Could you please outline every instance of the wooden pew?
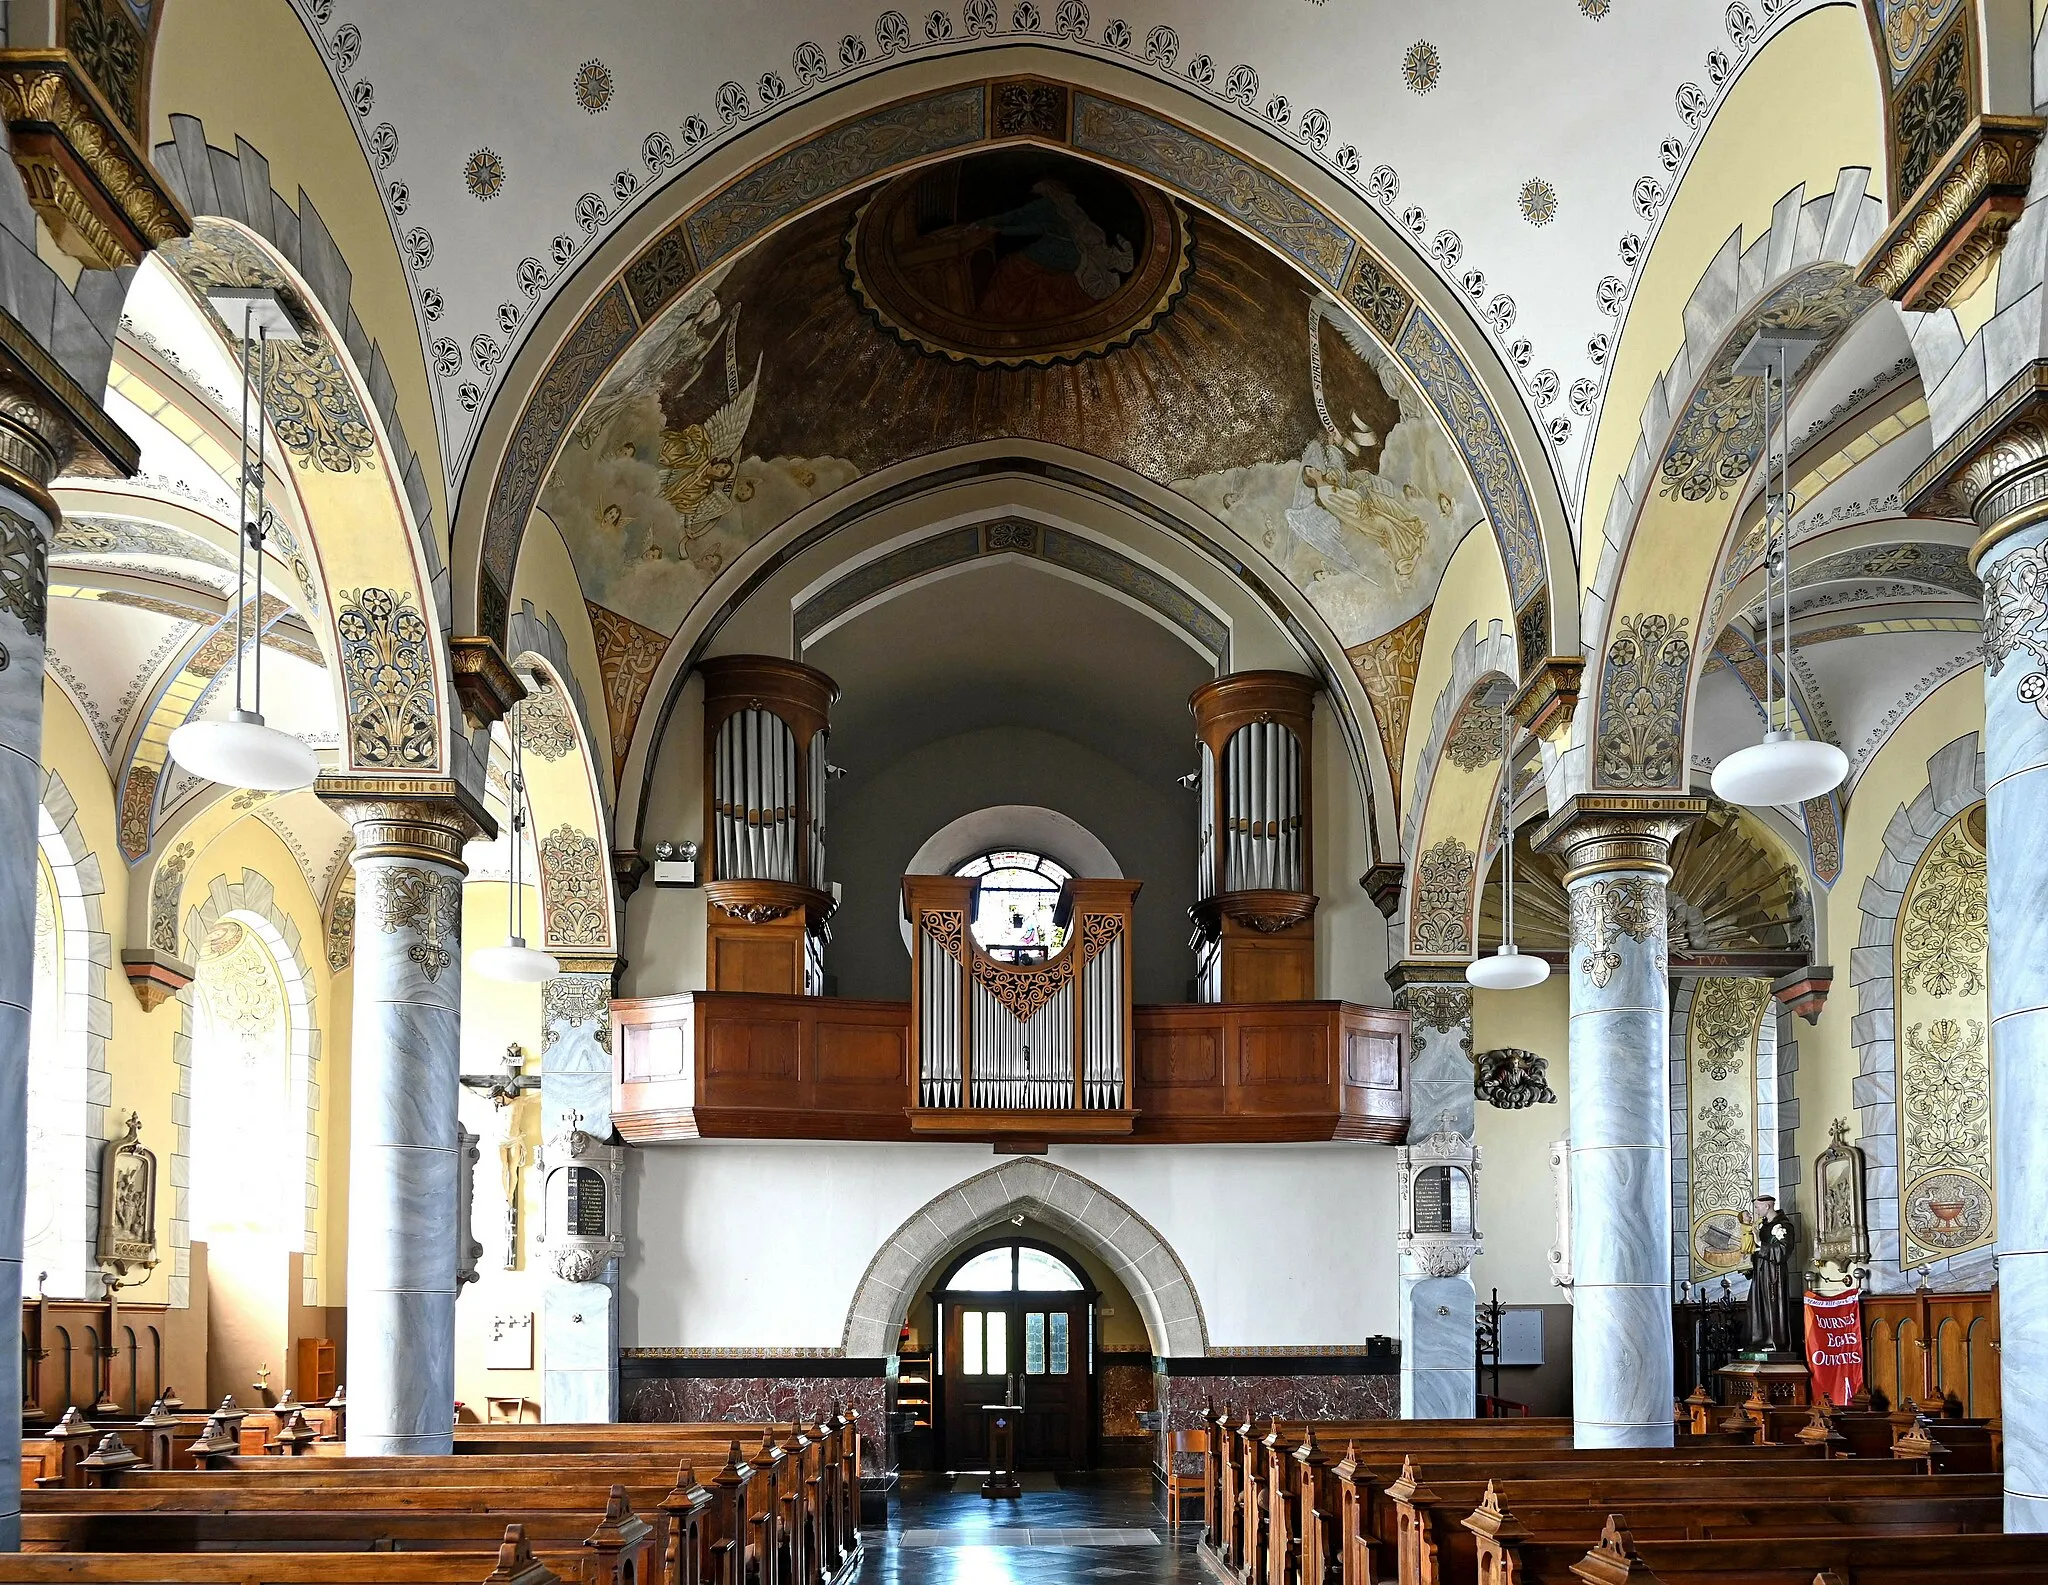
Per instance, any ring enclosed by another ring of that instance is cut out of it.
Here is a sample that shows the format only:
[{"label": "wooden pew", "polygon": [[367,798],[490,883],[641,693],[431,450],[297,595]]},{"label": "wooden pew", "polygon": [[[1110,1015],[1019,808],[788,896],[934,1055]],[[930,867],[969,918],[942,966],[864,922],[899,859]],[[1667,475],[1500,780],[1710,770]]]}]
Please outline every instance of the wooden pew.
[{"label": "wooden pew", "polygon": [[580,1553],[533,1551],[521,1524],[506,1525],[496,1551],[335,1554],[198,1552],[94,1554],[34,1553],[0,1554],[0,1585],[563,1585],[583,1578],[585,1559]]},{"label": "wooden pew", "polygon": [[1565,1573],[1540,1576],[1597,1585],[1852,1585],[1929,1585],[1952,1581],[1980,1585],[2041,1585],[2048,1580],[2048,1548],[2034,1535],[1908,1536],[1873,1534],[1705,1540],[1637,1540],[1631,1533],[1625,1515],[1611,1514],[1598,1544]]},{"label": "wooden pew", "polygon": [[1423,1585],[1470,1585],[1479,1581],[1515,1581],[1519,1585],[1572,1585],[1583,1548],[1596,1545],[1608,1505],[1626,1502],[1630,1531],[1639,1539],[1712,1539],[1854,1534],[1996,1534],[2002,1522],[2003,1494],[1985,1477],[1889,1477],[1827,1474],[1804,1478],[1773,1479],[1745,1493],[1704,1493],[1689,1483],[1628,1480],[1588,1488],[1563,1482],[1521,1482],[1505,1493],[1489,1485],[1461,1527],[1426,1548],[1401,1574]]}]

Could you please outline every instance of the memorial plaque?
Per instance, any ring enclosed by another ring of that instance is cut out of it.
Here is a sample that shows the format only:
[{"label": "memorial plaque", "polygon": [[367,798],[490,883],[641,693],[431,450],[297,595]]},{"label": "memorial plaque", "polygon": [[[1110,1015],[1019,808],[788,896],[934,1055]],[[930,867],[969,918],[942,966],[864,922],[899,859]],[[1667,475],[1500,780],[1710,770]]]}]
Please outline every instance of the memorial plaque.
[{"label": "memorial plaque", "polygon": [[1470,1181],[1462,1172],[1447,1166],[1434,1166],[1417,1174],[1413,1189],[1413,1232],[1417,1235],[1466,1236],[1470,1231],[1472,1222]]},{"label": "memorial plaque", "polygon": [[574,1237],[604,1239],[608,1233],[606,1187],[602,1173],[592,1168],[572,1166],[567,1169],[567,1230]]}]

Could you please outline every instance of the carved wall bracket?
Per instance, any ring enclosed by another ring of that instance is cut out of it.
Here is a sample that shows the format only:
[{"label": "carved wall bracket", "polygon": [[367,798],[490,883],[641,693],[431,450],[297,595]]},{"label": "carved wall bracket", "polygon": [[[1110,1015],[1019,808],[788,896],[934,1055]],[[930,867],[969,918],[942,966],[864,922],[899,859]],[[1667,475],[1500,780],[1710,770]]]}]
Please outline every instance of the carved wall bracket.
[{"label": "carved wall bracket", "polygon": [[478,729],[505,719],[513,705],[526,697],[528,690],[517,677],[494,638],[460,635],[449,640],[454,686],[471,729]]},{"label": "carved wall bracket", "polygon": [[1866,258],[1860,282],[1898,300],[1906,309],[1924,312],[1952,305],[1998,252],[2023,209],[2045,121],[2034,117],[1981,116],[1974,120],[1940,166],[1909,199]]},{"label": "carved wall bracket", "polygon": [[1515,694],[1510,705],[1511,714],[1523,730],[1539,738],[1560,740],[1571,728],[1580,697],[1585,661],[1583,656],[1552,656],[1547,657]]}]

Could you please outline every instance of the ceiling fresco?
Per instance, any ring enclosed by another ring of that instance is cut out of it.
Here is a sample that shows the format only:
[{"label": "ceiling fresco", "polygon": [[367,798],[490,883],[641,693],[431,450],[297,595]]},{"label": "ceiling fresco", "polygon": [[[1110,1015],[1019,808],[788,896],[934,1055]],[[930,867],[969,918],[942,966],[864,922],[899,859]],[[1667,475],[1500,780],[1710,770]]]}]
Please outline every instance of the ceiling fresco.
[{"label": "ceiling fresco", "polygon": [[1230,524],[1306,595],[1347,647],[1370,641],[1423,610],[1460,539],[1484,519],[1466,469],[1430,406],[1393,358],[1293,267],[1242,234],[1190,212],[1149,186],[1047,151],[1011,150],[949,162],[824,209],[700,281],[650,325],[581,413],[539,499],[571,547],[587,599],[656,631],[672,633],[726,564],[809,503],[890,463],[1000,436],[1050,443],[1098,456],[1166,485]]},{"label": "ceiling fresco", "polygon": [[[1619,323],[1673,193],[1724,95],[1771,39],[1830,0],[1756,0],[1677,6],[1630,0],[1454,0],[1427,8],[1375,0],[1305,6],[1300,0],[1110,7],[1081,0],[970,0],[901,9],[825,0],[769,6],[656,6],[649,0],[608,0],[521,11],[521,50],[478,52],[506,23],[502,8],[482,0],[291,0],[356,127],[411,279],[421,341],[456,349],[434,367],[448,478],[460,480],[496,391],[529,329],[594,252],[670,184],[792,110],[896,68],[1026,45],[1092,76],[1125,75],[1191,118],[1235,118],[1240,139],[1273,140],[1285,163],[1349,193],[1413,240],[1412,260],[1474,304],[1473,353],[1483,337],[1518,375],[1567,482],[1580,475]],[[1502,101],[1516,106],[1510,148],[1499,138]]]}]

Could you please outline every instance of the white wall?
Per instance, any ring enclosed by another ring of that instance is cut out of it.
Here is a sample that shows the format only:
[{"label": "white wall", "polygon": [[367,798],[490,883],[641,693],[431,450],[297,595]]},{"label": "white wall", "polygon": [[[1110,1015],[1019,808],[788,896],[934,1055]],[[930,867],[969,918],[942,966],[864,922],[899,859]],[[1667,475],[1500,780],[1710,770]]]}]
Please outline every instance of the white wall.
[{"label": "white wall", "polygon": [[[631,1151],[627,1191],[628,1251],[621,1266],[623,1347],[837,1348],[855,1289],[881,1243],[926,1202],[996,1163],[987,1146],[697,1140]],[[1205,1313],[1211,1346],[1359,1347],[1368,1336],[1396,1332],[1395,1191],[1392,1150],[1378,1145],[1053,1147],[1046,1159],[1118,1196],[1154,1227],[1188,1269]]]}]

